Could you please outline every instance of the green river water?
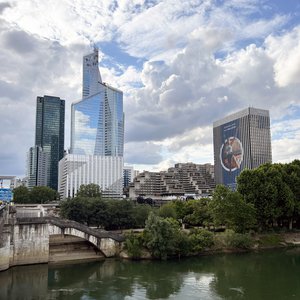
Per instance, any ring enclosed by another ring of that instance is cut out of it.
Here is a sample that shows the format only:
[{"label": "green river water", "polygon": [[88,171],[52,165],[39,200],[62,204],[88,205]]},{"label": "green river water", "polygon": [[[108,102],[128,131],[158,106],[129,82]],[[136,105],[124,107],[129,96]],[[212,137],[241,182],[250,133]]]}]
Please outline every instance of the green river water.
[{"label": "green river water", "polygon": [[107,259],[99,262],[65,265],[36,265],[15,267],[0,273],[0,299],[26,300],[31,299],[148,299],[236,299],[270,300],[300,299],[300,248],[282,250],[271,250],[257,253],[225,254],[168,261],[131,261]]}]

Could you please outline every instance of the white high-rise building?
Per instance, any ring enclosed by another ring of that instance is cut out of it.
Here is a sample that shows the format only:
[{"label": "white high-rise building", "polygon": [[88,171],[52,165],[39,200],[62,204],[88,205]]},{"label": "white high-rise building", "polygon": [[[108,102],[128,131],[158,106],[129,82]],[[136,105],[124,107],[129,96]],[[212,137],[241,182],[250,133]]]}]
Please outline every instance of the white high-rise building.
[{"label": "white high-rise building", "polygon": [[59,192],[62,199],[69,197],[74,197],[82,184],[85,185],[91,183],[98,184],[100,187],[104,196],[118,198],[122,197],[123,179],[122,173],[123,169],[123,157],[109,156],[81,155],[73,154],[67,154],[59,163]]}]

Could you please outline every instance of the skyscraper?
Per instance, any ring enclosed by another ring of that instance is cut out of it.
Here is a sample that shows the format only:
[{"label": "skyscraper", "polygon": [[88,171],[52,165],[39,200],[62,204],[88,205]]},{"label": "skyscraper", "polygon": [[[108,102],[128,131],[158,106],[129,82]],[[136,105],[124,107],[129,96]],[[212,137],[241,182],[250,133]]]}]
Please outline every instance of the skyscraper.
[{"label": "skyscraper", "polygon": [[123,177],[122,178],[123,166],[124,128],[123,97],[123,92],[102,82],[100,72],[98,68],[98,50],[95,48],[93,53],[83,57],[83,88],[82,99],[72,104],[71,119],[71,146],[70,153],[60,161],[59,182],[59,192],[62,197],[74,196],[79,188],[81,184],[95,183],[101,187],[103,194],[110,196],[122,195]]},{"label": "skyscraper", "polygon": [[214,154],[215,178],[217,184],[223,184],[233,189],[236,189],[236,179],[243,169],[253,169],[265,163],[272,161],[271,143],[270,122],[269,111],[250,107],[214,122],[213,127]]},{"label": "skyscraper", "polygon": [[100,83],[102,83],[102,81],[100,73],[98,66],[98,49],[94,47],[94,52],[83,57],[83,79],[82,94],[82,98],[85,98],[92,95],[96,94],[101,91],[100,87]]},{"label": "skyscraper", "polygon": [[117,156],[123,156],[124,140],[124,125],[123,102],[123,92],[104,83],[100,83],[98,87],[100,91],[93,95],[88,96],[77,102],[72,104],[72,109],[71,116],[72,120],[71,129],[71,154],[92,155]]},{"label": "skyscraper", "polygon": [[[35,146],[41,148],[36,148],[34,156],[37,156],[37,153],[44,152],[42,160],[44,164],[48,165],[47,170],[47,186],[57,190],[58,184],[58,162],[63,157],[64,151],[64,132],[65,110],[65,100],[63,100],[58,97],[48,96],[38,97],[37,96],[36,117]],[[45,163],[45,156],[48,156],[48,163]],[[39,179],[37,179],[37,184],[38,186]],[[38,169],[36,171],[38,175]],[[37,163],[36,168],[38,168]]]}]

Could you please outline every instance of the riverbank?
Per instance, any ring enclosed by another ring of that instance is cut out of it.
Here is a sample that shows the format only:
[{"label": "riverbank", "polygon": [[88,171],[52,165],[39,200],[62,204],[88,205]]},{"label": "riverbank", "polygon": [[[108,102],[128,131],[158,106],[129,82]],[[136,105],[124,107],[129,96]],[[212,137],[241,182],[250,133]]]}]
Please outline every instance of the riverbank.
[{"label": "riverbank", "polygon": [[[210,255],[225,253],[225,254],[246,252],[261,251],[269,249],[285,248],[300,247],[300,232],[269,233],[263,233],[259,234],[255,233],[251,234],[237,234],[231,231],[228,231],[223,233],[215,233],[213,236],[213,240],[210,247],[204,247],[198,252],[187,251],[186,255],[170,255],[167,259],[175,259],[179,257],[186,257]],[[126,245],[120,253],[120,257],[125,259],[144,260],[151,260],[158,258],[151,254],[150,251],[144,247],[137,249],[126,249]]]}]

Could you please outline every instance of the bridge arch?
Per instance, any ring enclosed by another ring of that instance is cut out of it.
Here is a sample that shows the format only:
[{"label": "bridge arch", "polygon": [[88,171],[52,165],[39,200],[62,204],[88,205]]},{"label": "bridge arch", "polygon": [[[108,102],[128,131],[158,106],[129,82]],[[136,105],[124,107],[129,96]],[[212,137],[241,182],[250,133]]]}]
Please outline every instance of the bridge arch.
[{"label": "bridge arch", "polygon": [[54,235],[66,235],[78,237],[83,239],[89,242],[93,245],[100,251],[104,254],[105,257],[113,257],[119,254],[121,245],[120,246],[121,238],[118,241],[108,236],[102,236],[98,233],[91,234],[79,229],[72,227],[62,227],[56,224],[49,223],[49,236]]}]

